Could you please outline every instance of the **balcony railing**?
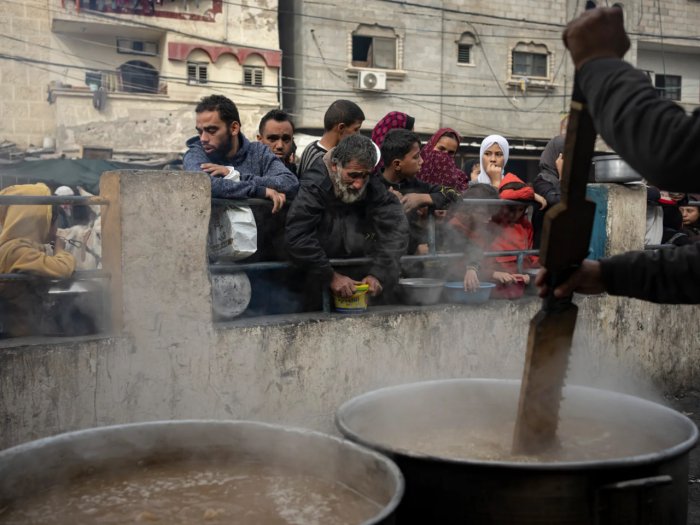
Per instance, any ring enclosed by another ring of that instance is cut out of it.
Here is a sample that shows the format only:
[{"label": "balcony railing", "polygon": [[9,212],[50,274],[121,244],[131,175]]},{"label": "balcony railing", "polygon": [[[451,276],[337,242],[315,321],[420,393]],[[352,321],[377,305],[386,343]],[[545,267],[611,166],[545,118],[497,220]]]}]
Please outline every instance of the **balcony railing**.
[{"label": "balcony railing", "polygon": [[222,12],[223,0],[61,0],[61,6],[65,9],[79,13],[83,12],[122,15],[129,15],[157,17],[213,22],[216,15]]},{"label": "balcony railing", "polygon": [[155,14],[156,6],[162,4],[162,0],[68,0],[62,0],[62,7],[66,8],[66,4],[75,4],[75,11],[87,10],[105,13],[140,15],[151,16]]}]

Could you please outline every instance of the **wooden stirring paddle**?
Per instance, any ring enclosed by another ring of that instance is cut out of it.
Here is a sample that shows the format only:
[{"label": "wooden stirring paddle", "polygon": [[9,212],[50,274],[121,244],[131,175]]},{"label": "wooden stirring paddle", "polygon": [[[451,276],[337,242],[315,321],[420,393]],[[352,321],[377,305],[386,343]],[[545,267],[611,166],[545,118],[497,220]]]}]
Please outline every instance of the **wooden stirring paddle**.
[{"label": "wooden stirring paddle", "polygon": [[543,301],[541,309],[530,322],[525,366],[522,381],[512,449],[514,454],[536,454],[557,446],[557,432],[560,400],[566,374],[578,309],[572,302],[572,297],[557,299],[553,296],[554,288],[565,281],[579,266],[588,253],[596,204],[585,199],[587,185],[596,135],[592,120],[587,110],[584,98],[577,83],[575,83],[565,141],[563,174],[561,178],[562,200],[548,211],[544,219],[540,257],[541,263],[548,271],[549,295]]}]

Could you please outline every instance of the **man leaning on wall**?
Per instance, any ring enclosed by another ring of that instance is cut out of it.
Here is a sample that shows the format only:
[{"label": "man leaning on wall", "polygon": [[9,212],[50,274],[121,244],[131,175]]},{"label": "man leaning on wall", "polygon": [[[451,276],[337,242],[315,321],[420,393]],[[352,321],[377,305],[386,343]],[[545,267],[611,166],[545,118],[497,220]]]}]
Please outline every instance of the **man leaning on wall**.
[{"label": "man leaning on wall", "polygon": [[212,196],[216,198],[241,199],[257,198],[271,200],[273,204],[272,212],[276,213],[280,211],[288,198],[296,193],[299,185],[297,178],[267,146],[259,142],[251,142],[242,134],[239,113],[234,101],[220,95],[211,95],[203,98],[195,108],[197,136],[190,138],[187,142],[188,149],[184,156],[183,167],[185,171],[204,171],[210,175]]}]

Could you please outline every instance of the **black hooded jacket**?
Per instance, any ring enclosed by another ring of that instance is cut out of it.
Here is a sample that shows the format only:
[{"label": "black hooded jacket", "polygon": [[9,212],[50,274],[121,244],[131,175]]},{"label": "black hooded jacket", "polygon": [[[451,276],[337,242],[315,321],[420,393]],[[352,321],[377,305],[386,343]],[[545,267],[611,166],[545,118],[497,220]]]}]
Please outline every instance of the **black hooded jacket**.
[{"label": "black hooded jacket", "polygon": [[[652,184],[672,191],[689,192],[700,192],[700,148],[700,109],[689,115],[673,101],[661,99],[645,74],[620,59],[597,59],[586,63],[579,72],[579,80],[597,130],[609,145]],[[602,278],[609,293],[643,299],[659,303],[700,304],[700,242],[685,246],[649,252],[630,252],[601,260]]]},{"label": "black hooded jacket", "polygon": [[334,271],[328,259],[335,258],[368,257],[372,259],[367,274],[376,277],[384,287],[393,285],[398,279],[400,271],[399,259],[407,250],[409,235],[408,223],[399,200],[389,192],[377,176],[370,176],[364,198],[352,204],[346,204],[336,197],[324,158],[320,156],[306,171],[301,181],[301,187],[289,210],[285,229],[286,249],[293,262],[317,276],[322,285],[330,283]]}]

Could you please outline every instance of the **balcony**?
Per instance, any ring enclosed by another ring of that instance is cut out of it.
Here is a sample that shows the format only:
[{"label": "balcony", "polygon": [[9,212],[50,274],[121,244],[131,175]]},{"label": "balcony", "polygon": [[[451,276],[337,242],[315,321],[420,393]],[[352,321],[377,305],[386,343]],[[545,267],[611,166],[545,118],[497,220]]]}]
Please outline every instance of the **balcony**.
[{"label": "balcony", "polygon": [[129,61],[116,70],[105,70],[85,71],[85,85],[77,85],[61,83],[52,83],[49,87],[49,101],[53,103],[59,94],[79,93],[94,93],[96,98],[98,92],[113,94],[118,93],[144,95],[167,95],[168,87],[166,82],[160,79],[158,71],[147,63],[139,61]]},{"label": "balcony", "polygon": [[69,12],[82,13],[144,16],[199,21],[213,22],[216,15],[222,12],[223,0],[61,0],[61,7]]}]

